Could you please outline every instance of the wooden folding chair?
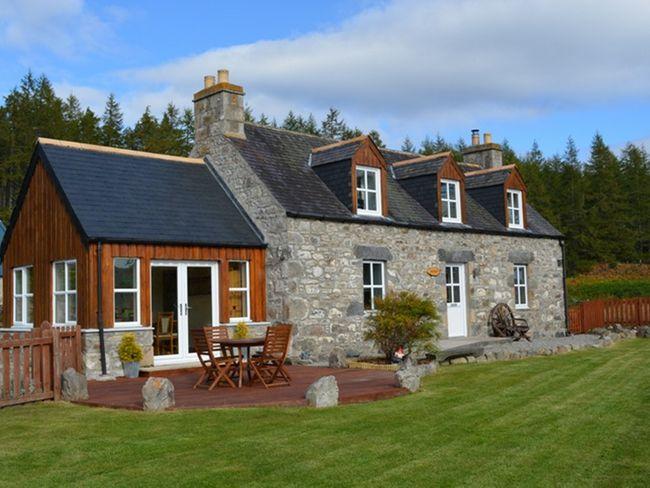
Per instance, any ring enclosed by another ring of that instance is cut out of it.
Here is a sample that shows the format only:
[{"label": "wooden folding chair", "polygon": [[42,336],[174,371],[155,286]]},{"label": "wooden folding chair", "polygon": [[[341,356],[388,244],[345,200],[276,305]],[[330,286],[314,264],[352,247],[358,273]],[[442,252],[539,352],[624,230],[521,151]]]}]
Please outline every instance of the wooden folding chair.
[{"label": "wooden folding chair", "polygon": [[261,354],[250,358],[250,362],[254,375],[253,379],[258,378],[266,388],[274,386],[286,386],[290,385],[291,379],[284,365],[288,351],[291,337],[292,325],[288,324],[281,324],[273,326],[267,328],[264,346]]},{"label": "wooden folding chair", "polygon": [[229,346],[225,346],[221,341],[229,339],[228,327],[224,326],[207,326],[203,328],[207,341],[213,346],[213,353],[217,353],[217,357],[229,356],[234,358],[233,348]]},{"label": "wooden folding chair", "polygon": [[[211,390],[222,381],[234,388],[238,386],[230,379],[234,371],[235,361],[232,355],[227,353],[220,356],[215,356],[215,350],[218,346],[207,333],[205,329],[193,329],[191,331],[195,351],[203,368],[203,372],[195,384],[193,388],[206,387]],[[221,350],[228,352],[227,348]]]}]

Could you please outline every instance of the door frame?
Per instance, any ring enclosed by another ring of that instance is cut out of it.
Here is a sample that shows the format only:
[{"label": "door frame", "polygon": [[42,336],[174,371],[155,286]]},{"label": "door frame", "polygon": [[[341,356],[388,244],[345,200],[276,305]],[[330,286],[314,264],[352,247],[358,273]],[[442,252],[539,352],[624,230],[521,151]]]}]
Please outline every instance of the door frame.
[{"label": "door frame", "polygon": [[156,325],[153,315],[153,267],[174,267],[177,271],[177,302],[176,306],[178,343],[178,354],[168,355],[154,355],[154,366],[178,363],[186,363],[196,359],[195,353],[189,353],[189,339],[188,302],[188,267],[206,267],[211,268],[212,319],[212,325],[218,325],[220,316],[219,261],[168,260],[152,260],[150,264],[149,277],[150,288],[149,292],[150,318],[154,333]]},{"label": "door frame", "polygon": [[446,269],[448,267],[455,267],[459,268],[459,281],[458,285],[460,286],[460,301],[462,322],[461,333],[452,335],[450,333],[451,329],[449,313],[449,305],[447,301],[445,301],[446,305],[447,331],[449,338],[460,337],[468,337],[468,319],[467,321],[468,313],[467,299],[466,272],[466,265],[463,263],[445,263],[445,298],[447,290]]}]

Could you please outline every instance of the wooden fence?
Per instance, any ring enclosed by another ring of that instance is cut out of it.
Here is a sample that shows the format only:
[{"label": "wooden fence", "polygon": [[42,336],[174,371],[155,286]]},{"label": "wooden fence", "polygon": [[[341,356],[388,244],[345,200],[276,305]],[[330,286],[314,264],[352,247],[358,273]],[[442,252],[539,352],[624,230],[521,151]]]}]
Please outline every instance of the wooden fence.
[{"label": "wooden fence", "polygon": [[32,330],[0,333],[0,407],[48,399],[59,400],[61,393],[61,373],[70,366],[81,373],[82,368],[81,347],[81,330],[79,326],[65,327],[54,327],[45,321],[40,327]]},{"label": "wooden fence", "polygon": [[620,324],[626,326],[637,326],[650,324],[650,297],[643,297],[641,298],[602,300],[596,300],[585,302],[569,308],[568,318],[569,324],[569,330],[573,333],[583,333],[593,329],[615,324]]}]

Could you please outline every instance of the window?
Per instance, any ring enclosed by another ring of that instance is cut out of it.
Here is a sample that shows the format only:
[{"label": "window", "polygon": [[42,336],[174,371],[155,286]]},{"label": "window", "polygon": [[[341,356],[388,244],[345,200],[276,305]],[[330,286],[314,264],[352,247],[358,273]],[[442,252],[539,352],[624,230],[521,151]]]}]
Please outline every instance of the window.
[{"label": "window", "polygon": [[458,181],[445,180],[441,180],[441,194],[442,216],[442,222],[458,223],[462,222],[461,216],[460,199],[460,186]]},{"label": "window", "polygon": [[249,264],[247,261],[229,261],[228,265],[229,281],[229,315],[231,323],[243,320],[250,320],[250,312]]},{"label": "window", "polygon": [[114,319],[116,325],[135,325],[139,324],[139,260],[136,258],[114,258]]},{"label": "window", "polygon": [[381,184],[380,175],[380,170],[376,168],[360,167],[356,167],[356,184],[357,206],[357,213],[363,215],[381,215],[382,211],[381,206],[381,193],[380,188]]},{"label": "window", "polygon": [[75,325],[77,321],[77,275],[76,260],[55,262],[53,265],[53,291],[54,321],[55,325]]},{"label": "window", "polygon": [[523,223],[522,206],[522,192],[518,190],[507,190],[508,218],[508,227],[514,228],[518,228],[523,229],[524,227]]},{"label": "window", "polygon": [[385,289],[384,284],[384,263],[381,261],[363,261],[363,281],[364,303],[364,310],[375,310],[376,298],[383,298]]},{"label": "window", "polygon": [[25,267],[15,268],[13,272],[13,319],[14,325],[33,327],[34,302],[33,293],[33,266],[27,266]]},{"label": "window", "polygon": [[514,265],[514,278],[515,300],[515,309],[523,309],[528,308],[527,283],[527,267],[524,265]]}]

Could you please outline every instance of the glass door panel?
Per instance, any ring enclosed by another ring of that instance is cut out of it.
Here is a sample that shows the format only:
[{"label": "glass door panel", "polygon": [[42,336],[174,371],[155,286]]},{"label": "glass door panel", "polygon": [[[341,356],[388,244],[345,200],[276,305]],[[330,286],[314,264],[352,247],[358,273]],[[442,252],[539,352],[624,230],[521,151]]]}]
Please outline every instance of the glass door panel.
[{"label": "glass door panel", "polygon": [[206,326],[213,325],[213,299],[212,274],[213,268],[210,266],[195,266],[187,265],[187,282],[188,326],[189,330],[188,337],[188,351],[193,353],[194,349],[191,337],[193,329],[199,329]]},{"label": "glass door panel", "polygon": [[168,266],[152,265],[151,292],[152,325],[154,329],[154,355],[159,356],[176,355],[180,354],[179,347],[178,309],[179,297],[179,267],[172,265]]}]

